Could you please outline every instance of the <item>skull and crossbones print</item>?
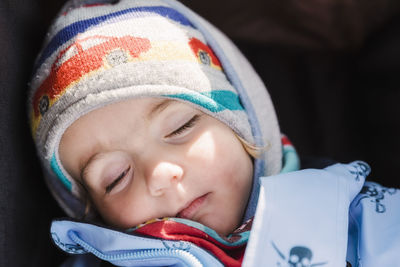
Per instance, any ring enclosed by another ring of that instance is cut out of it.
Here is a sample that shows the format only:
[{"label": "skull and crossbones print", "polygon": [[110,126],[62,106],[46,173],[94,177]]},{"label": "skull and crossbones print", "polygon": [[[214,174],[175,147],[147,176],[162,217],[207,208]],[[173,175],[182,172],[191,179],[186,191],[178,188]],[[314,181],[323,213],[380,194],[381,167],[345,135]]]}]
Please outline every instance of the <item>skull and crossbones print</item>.
[{"label": "skull and crossbones print", "polygon": [[308,267],[321,266],[326,264],[327,262],[316,263],[312,263],[312,259],[313,255],[312,251],[308,247],[302,246],[295,246],[290,249],[289,254],[288,256],[285,256],[285,254],[281,252],[275,244],[274,242],[271,242],[274,248],[282,260],[277,262],[276,266],[299,267]]},{"label": "skull and crossbones print", "polygon": [[375,203],[375,211],[378,213],[382,213],[386,212],[386,206],[381,202],[384,200],[385,196],[386,193],[390,195],[392,195],[396,193],[397,189],[393,188],[388,188],[377,185],[375,184],[369,183],[364,186],[363,187],[360,192],[361,197],[359,198],[357,203],[356,206],[359,205],[361,200],[366,199],[370,199],[371,202]]}]

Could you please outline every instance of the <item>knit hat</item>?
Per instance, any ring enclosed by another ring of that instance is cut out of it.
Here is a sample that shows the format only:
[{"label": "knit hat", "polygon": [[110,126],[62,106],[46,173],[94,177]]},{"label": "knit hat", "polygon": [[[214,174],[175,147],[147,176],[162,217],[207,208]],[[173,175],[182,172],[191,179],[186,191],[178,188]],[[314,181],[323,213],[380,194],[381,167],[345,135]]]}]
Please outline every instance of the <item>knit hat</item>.
[{"label": "knit hat", "polygon": [[[252,68],[235,46],[222,34],[206,21],[178,2],[171,0],[122,0],[118,1],[92,0],[71,0],[66,4],[50,29],[42,51],[35,64],[34,75],[30,85],[31,91],[29,102],[31,129],[44,170],[46,180],[53,194],[69,216],[80,217],[85,212],[81,189],[63,167],[58,154],[58,148],[61,137],[67,128],[80,117],[95,109],[130,98],[147,97],[169,98],[187,103],[223,122],[244,139],[259,146],[265,146],[265,141],[269,141],[270,147],[262,158],[255,162],[256,177],[278,173],[281,167],[281,148],[279,128],[274,110],[266,89]],[[257,190],[257,180],[253,185],[253,191]]]}]

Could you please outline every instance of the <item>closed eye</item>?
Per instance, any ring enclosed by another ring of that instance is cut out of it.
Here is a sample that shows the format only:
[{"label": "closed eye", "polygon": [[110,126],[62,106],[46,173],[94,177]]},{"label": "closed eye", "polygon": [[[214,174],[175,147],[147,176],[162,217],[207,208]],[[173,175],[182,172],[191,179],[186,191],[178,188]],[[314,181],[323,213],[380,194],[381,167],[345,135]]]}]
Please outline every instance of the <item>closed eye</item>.
[{"label": "closed eye", "polygon": [[197,114],[196,114],[188,121],[180,127],[172,132],[165,136],[165,138],[169,138],[172,137],[177,136],[184,133],[184,132],[193,127],[200,118],[201,115]]},{"label": "closed eye", "polygon": [[130,166],[125,170],[112,182],[107,186],[106,185],[105,192],[107,194],[108,194],[112,191],[115,186],[121,182],[123,178],[125,178],[131,167]]}]

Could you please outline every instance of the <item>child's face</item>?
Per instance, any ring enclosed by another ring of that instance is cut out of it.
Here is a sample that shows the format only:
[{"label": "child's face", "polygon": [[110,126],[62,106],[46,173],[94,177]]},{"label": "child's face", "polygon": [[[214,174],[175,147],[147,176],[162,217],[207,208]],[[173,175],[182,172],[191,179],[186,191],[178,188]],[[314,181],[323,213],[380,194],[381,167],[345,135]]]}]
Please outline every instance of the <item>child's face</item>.
[{"label": "child's face", "polygon": [[216,119],[186,104],[171,100],[152,98],[130,99],[104,107],[91,112],[77,120],[67,129],[62,138],[59,149],[61,160],[67,171],[77,180],[85,185],[95,206],[103,218],[114,227],[129,228],[154,218],[165,217],[181,217],[197,221],[223,234],[228,234],[240,224],[251,189],[253,168],[251,159],[231,129]]}]

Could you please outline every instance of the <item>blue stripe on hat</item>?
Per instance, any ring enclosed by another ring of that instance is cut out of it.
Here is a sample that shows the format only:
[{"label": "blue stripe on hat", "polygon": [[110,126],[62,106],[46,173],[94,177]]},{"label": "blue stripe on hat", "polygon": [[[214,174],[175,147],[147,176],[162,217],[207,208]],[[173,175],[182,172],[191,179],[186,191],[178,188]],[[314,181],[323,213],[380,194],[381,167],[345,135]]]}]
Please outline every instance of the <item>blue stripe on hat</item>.
[{"label": "blue stripe on hat", "polygon": [[193,27],[190,21],[184,16],[182,14],[171,8],[163,6],[152,6],[150,7],[138,7],[122,10],[112,13],[105,15],[84,20],[78,21],[67,26],[58,32],[47,45],[36,64],[35,69],[39,66],[53,53],[63,44],[75,36],[79,33],[84,32],[89,28],[100,24],[112,18],[118,17],[123,15],[127,18],[142,17],[148,16],[148,12],[155,13],[167,18],[175,21],[183,25]]},{"label": "blue stripe on hat", "polygon": [[239,98],[237,94],[231,91],[223,90],[214,90],[214,91],[198,93],[194,92],[186,93],[175,94],[163,95],[166,97],[179,99],[191,102],[207,109],[214,113],[222,111],[227,109],[232,111],[235,110],[244,110],[240,102]]},{"label": "blue stripe on hat", "polygon": [[56,153],[54,153],[50,163],[52,169],[56,174],[57,176],[63,184],[64,185],[65,185],[68,190],[71,191],[72,189],[72,185],[71,183],[63,173],[59,165],[58,164],[55,154]]}]

